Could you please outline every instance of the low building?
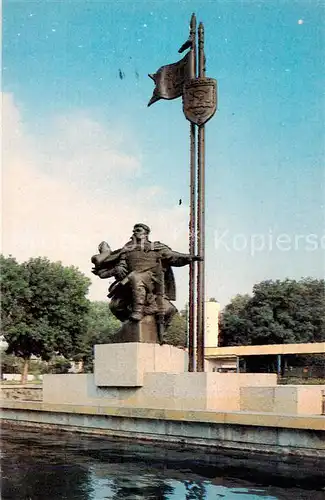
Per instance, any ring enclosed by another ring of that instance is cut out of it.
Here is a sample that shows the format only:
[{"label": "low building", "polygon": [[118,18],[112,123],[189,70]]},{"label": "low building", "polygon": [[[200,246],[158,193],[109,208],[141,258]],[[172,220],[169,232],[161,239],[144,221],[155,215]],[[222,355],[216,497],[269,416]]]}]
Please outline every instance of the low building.
[{"label": "low building", "polygon": [[[245,366],[245,361],[248,357],[255,356],[276,356],[277,372],[279,376],[282,372],[283,364],[283,357],[286,355],[297,354],[295,355],[316,354],[325,354],[325,342],[307,343],[283,344],[257,345],[251,346],[210,347],[205,346],[206,371],[246,371]],[[242,369],[239,363],[242,361]]]}]

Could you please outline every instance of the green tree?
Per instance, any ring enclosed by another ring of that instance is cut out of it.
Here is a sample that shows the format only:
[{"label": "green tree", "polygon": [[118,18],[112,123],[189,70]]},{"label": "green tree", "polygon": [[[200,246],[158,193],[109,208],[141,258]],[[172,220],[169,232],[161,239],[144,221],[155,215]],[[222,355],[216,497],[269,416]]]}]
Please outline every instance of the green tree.
[{"label": "green tree", "polygon": [[120,327],[121,325],[120,321],[116,319],[110,310],[108,302],[100,301],[95,301],[89,303],[89,310],[87,316],[87,325],[79,347],[79,351],[75,359],[83,361],[85,371],[92,371],[93,365],[93,348],[95,344],[111,343],[112,337]]},{"label": "green tree", "polygon": [[95,301],[90,303],[89,311],[87,318],[87,333],[95,339],[97,343],[109,343],[112,337],[120,327],[121,323],[112,313],[109,307],[109,303],[104,301]]},{"label": "green tree", "polygon": [[6,352],[23,358],[24,362],[22,377],[22,382],[26,382],[30,357],[34,355],[47,361],[56,353],[70,359],[78,350],[82,334],[85,331],[89,302],[86,296],[90,282],[76,267],[65,267],[59,262],[53,263],[45,258],[33,258],[20,265],[14,258],[1,256],[2,333],[8,344]]},{"label": "green tree", "polygon": [[176,346],[181,347],[185,347],[187,344],[187,311],[185,310],[175,314],[172,320],[170,325],[165,334],[164,339],[165,343]]},{"label": "green tree", "polygon": [[70,362],[66,359],[62,357],[56,357],[52,359],[48,365],[47,371],[48,373],[59,374],[66,374],[68,373],[72,366]]},{"label": "green tree", "polygon": [[249,335],[250,327],[247,310],[248,304],[251,298],[248,294],[242,295],[237,294],[224,309],[220,315],[219,322],[219,346],[246,345],[249,343]]},{"label": "green tree", "polygon": [[1,370],[2,374],[17,374],[21,373],[22,367],[22,359],[9,354],[3,353],[1,355]]},{"label": "green tree", "polygon": [[315,342],[325,341],[325,281],[309,278],[305,278],[298,281],[287,279],[282,281],[278,280],[274,281],[270,280],[256,284],[253,288],[253,296],[237,296],[222,312],[220,320],[220,333],[223,345],[252,345]]},{"label": "green tree", "polygon": [[[94,347],[95,344],[100,344],[111,343],[113,336],[121,326],[121,322],[117,320],[110,310],[108,302],[100,301],[90,302],[90,305],[87,320],[87,328],[84,333],[79,352],[74,359],[83,361],[84,371],[89,372],[93,371]],[[170,326],[165,334],[165,342],[172,345],[185,347],[187,340],[187,312],[184,310],[174,316]]]}]

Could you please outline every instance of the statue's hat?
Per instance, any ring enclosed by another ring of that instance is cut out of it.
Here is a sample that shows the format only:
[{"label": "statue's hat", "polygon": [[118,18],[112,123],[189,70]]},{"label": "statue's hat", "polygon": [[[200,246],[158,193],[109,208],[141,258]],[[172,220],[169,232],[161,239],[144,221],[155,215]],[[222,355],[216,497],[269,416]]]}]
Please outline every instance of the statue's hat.
[{"label": "statue's hat", "polygon": [[134,229],[138,227],[142,228],[148,233],[150,233],[150,230],[149,226],[145,225],[147,224],[141,223],[137,223],[134,225]]}]

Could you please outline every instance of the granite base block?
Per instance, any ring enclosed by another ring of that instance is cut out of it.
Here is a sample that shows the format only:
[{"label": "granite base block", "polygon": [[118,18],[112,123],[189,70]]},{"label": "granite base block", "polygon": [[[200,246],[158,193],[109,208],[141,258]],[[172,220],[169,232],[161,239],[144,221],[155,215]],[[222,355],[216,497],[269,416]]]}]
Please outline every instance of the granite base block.
[{"label": "granite base block", "polygon": [[170,345],[164,345],[145,343],[129,343],[96,345],[94,366],[95,384],[102,387],[141,387],[143,384],[143,378],[145,373],[161,372],[170,373],[184,373],[187,369],[188,357],[187,353],[183,350]]}]

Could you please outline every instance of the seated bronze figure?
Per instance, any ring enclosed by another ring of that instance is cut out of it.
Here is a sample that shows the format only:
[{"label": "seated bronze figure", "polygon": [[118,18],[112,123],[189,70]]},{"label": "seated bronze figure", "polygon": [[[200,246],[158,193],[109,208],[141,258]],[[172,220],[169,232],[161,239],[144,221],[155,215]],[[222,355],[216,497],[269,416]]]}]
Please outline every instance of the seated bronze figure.
[{"label": "seated bronze figure", "polygon": [[181,267],[189,264],[195,260],[200,260],[200,257],[185,254],[174,251],[166,245],[158,241],[152,242],[149,239],[150,228],[146,224],[139,223],[134,226],[131,238],[122,248],[112,251],[106,242],[101,242],[99,246],[99,254],[94,255],[91,260],[94,265],[92,272],[101,278],[115,278],[113,284],[109,287],[110,309],[117,318],[123,322],[128,320],[134,322],[138,322],[148,315],[154,315],[157,320],[159,341],[162,340],[163,332],[168,326],[177,309],[172,303],[176,298],[176,289],[172,267]]}]

